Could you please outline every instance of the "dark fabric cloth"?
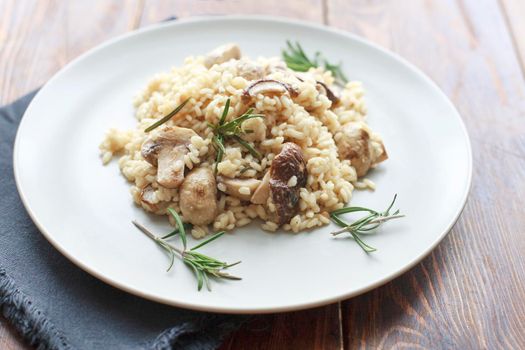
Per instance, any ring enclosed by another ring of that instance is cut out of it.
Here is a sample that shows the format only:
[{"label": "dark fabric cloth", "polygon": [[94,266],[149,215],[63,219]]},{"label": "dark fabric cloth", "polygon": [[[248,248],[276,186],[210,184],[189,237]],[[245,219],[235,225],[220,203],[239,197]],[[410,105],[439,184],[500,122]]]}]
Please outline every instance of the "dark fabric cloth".
[{"label": "dark fabric cloth", "polygon": [[33,92],[0,109],[0,308],[3,314],[28,343],[40,349],[214,349],[220,346],[222,338],[237,327],[246,319],[242,316],[210,314],[175,308],[148,301],[123,292],[105,284],[76,267],[51,246],[34,225],[23,207],[15,186],[12,159],[15,134],[23,113],[36,92]]}]

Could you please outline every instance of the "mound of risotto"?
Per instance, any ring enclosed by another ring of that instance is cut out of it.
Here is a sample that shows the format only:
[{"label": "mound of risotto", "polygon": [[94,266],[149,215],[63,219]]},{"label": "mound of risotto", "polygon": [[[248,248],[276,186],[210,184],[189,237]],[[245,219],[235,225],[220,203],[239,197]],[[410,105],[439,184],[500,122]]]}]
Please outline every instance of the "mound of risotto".
[{"label": "mound of risotto", "polygon": [[[131,183],[131,192],[134,202],[148,212],[165,216],[169,207],[178,212],[184,221],[193,225],[192,235],[198,239],[211,231],[227,230],[246,225],[255,219],[262,219],[262,229],[274,231],[280,228],[295,232],[328,224],[330,211],[343,207],[351,199],[353,188],[374,187],[372,182],[362,178],[372,168],[388,157],[381,138],[370,130],[366,123],[366,107],[363,100],[363,91],[360,82],[349,82],[343,87],[336,85],[330,72],[318,67],[302,73],[290,70],[280,58],[260,58],[253,60],[242,56],[238,45],[230,44],[219,47],[205,56],[189,57],[182,66],[154,77],[143,92],[135,99],[137,128],[125,131],[110,129],[100,147],[104,165],[116,154],[121,172]],[[171,118],[152,130],[151,126],[172,113]],[[172,112],[186,102],[177,114]]]}]

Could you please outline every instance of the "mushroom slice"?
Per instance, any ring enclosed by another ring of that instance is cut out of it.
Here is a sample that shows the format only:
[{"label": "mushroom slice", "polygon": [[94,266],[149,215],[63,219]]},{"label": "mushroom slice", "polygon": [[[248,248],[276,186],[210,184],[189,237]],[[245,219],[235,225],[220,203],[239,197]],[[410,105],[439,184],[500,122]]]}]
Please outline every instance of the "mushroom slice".
[{"label": "mushroom slice", "polygon": [[332,103],[331,107],[335,107],[340,101],[340,99],[325,83],[318,81],[316,86],[319,92],[325,95]]},{"label": "mushroom slice", "polygon": [[158,210],[158,200],[157,200],[154,188],[153,188],[150,184],[142,189],[140,196],[140,200],[143,207],[152,212],[154,212]]},{"label": "mushroom slice", "polygon": [[279,59],[270,59],[270,60],[266,65],[265,69],[267,74],[270,74],[276,72],[281,72],[281,73],[285,72],[289,72],[289,71],[285,62]]},{"label": "mushroom slice", "polygon": [[252,193],[260,186],[261,180],[255,179],[243,179],[229,178],[218,176],[217,179],[218,184],[222,184],[225,188],[223,192],[227,193],[227,194],[245,201],[249,201],[252,197]]},{"label": "mushroom slice", "polygon": [[290,85],[286,83],[279,81],[271,79],[261,79],[254,82],[250,85],[244,90],[242,95],[242,99],[244,103],[248,103],[255,97],[259,94],[274,96],[275,95],[281,95],[288,92],[292,98],[298,96],[298,91]]},{"label": "mushroom slice", "polygon": [[247,60],[239,60],[236,65],[237,70],[237,74],[242,77],[249,81],[258,79],[262,79],[264,77],[266,72],[262,66]]},{"label": "mushroom slice", "polygon": [[236,60],[241,58],[241,52],[239,46],[235,44],[229,43],[231,44],[226,44],[218,47],[212,51],[207,54],[204,63],[207,68],[211,68],[215,64],[220,64],[228,61],[231,59],[236,59]]},{"label": "mushroom slice", "polygon": [[343,126],[342,130],[335,136],[336,141],[340,157],[351,161],[351,165],[355,168],[358,177],[364,176],[370,168],[383,161],[389,158],[381,138],[371,132],[367,125],[361,122],[351,122]]},{"label": "mushroom slice", "polygon": [[218,206],[217,199],[216,181],[212,170],[207,167],[199,167],[192,170],[185,178],[180,189],[180,208],[185,219],[194,225],[206,225],[212,223],[216,216]]},{"label": "mushroom slice", "polygon": [[293,142],[284,143],[280,153],[273,159],[270,169],[270,175],[269,186],[271,199],[276,208],[274,220],[277,224],[282,225],[289,222],[296,212],[299,199],[299,190],[306,185],[307,175],[306,165],[302,151],[300,147]]},{"label": "mushroom slice", "polygon": [[145,160],[157,167],[157,182],[162,186],[168,188],[177,188],[182,182],[184,178],[184,155],[188,153],[187,147],[190,143],[191,137],[197,135],[193,130],[179,127],[167,127],[160,131],[151,135],[142,145],[141,153]]},{"label": "mushroom slice", "polygon": [[255,204],[266,204],[268,198],[270,193],[269,183],[270,181],[270,171],[267,171],[258,187],[255,190],[251,198],[251,202]]}]

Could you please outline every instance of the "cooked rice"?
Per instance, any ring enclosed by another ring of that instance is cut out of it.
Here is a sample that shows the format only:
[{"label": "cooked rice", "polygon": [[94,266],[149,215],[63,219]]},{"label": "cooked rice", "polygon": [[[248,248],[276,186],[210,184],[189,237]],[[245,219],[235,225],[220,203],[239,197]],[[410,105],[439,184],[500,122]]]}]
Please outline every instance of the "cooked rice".
[{"label": "cooked rice", "polygon": [[[301,75],[302,81],[297,80],[288,69],[274,70],[265,78],[278,80],[296,87],[300,94],[292,99],[288,94],[270,97],[258,95],[254,103],[255,111],[266,117],[248,120],[242,127],[253,132],[245,135],[252,138],[262,158],[256,159],[237,143],[227,143],[224,158],[218,165],[218,175],[233,178],[262,178],[284,142],[294,142],[302,148],[307,165],[308,178],[306,188],[300,188],[299,212],[282,228],[290,231],[297,232],[329,223],[329,212],[342,207],[350,201],[355,183],[358,187],[374,189],[375,185],[369,180],[357,181],[356,171],[349,161],[339,158],[334,136],[345,124],[355,121],[365,121],[367,112],[361,83],[356,81],[349,82],[341,92],[341,102],[336,108],[330,109],[331,101],[316,89],[316,79],[332,88],[334,80],[330,72],[317,68]],[[210,145],[213,134],[207,123],[217,124],[227,99],[232,99],[227,121],[245,112],[247,107],[241,100],[241,95],[250,82],[237,74],[236,68],[232,61],[214,65],[209,69],[204,66],[204,56],[188,57],[182,66],[173,68],[168,72],[156,75],[135,99],[137,127],[131,130],[110,129],[100,147],[103,164],[107,164],[115,154],[120,157],[118,161],[121,172],[131,183],[131,194],[135,203],[147,210],[165,216],[167,206],[180,213],[178,189],[168,189],[156,184],[156,168],[143,159],[141,152],[141,146],[146,137],[144,129],[169,113],[185,99],[190,98],[189,102],[182,112],[165,125],[192,128],[199,136],[192,137],[188,153],[180,165],[190,169],[199,164],[214,165],[215,151]],[[276,211],[272,203],[267,206],[243,203],[238,199],[219,192],[219,212],[212,225],[214,230],[230,230],[237,226],[243,226],[256,219],[262,219],[262,228],[268,231],[277,231],[278,225],[271,221],[267,211]],[[155,210],[140,201],[141,190],[148,186],[154,189],[153,204],[164,203]],[[254,61],[242,59],[267,68],[277,64],[283,65],[278,58],[260,58]],[[195,226],[190,233],[198,239],[209,233],[208,228]],[[288,186],[295,186],[298,179],[294,176],[288,181]],[[238,191],[244,194],[250,194],[250,188],[244,187]],[[220,184],[219,191],[225,190]]]}]

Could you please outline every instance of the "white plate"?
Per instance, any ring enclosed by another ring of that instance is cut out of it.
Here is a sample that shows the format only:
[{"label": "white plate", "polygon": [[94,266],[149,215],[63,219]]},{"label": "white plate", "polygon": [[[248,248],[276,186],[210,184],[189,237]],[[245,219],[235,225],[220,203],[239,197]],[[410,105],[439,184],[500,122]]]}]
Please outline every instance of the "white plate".
[{"label": "white plate", "polygon": [[[312,307],[357,295],[391,280],[417,263],[441,241],[458,217],[466,200],[471,178],[471,150],[466,130],[455,108],[433,82],[406,61],[368,42],[347,33],[315,25],[284,19],[257,17],[222,17],[193,19],[161,24],[131,33],[99,46],[70,63],[47,83],[34,99],[23,117],[15,143],[14,166],[18,188],[27,210],[44,235],[59,251],[84,270],[112,285],[137,295],[163,303],[200,310],[240,313],[274,312]],[[98,145],[109,127],[132,128],[135,123],[131,102],[134,95],[143,88],[151,76],[183,62],[184,57],[204,53],[224,42],[238,42],[244,53],[253,57],[279,55],[286,39],[298,40],[310,53],[318,49],[335,62],[342,60],[347,76],[364,83],[372,128],[383,135],[390,157],[369,176],[377,185],[376,192],[356,191],[352,203],[382,209],[398,193],[398,206],[408,217],[387,224],[380,232],[365,239],[379,250],[367,256],[352,239],[333,239],[329,233],[335,227],[326,227],[297,235],[285,233],[269,234],[254,226],[237,230],[206,247],[202,252],[231,261],[241,259],[242,263],[232,270],[243,278],[242,282],[213,282],[213,291],[198,291],[191,271],[180,262],[167,274],[167,257],[157,246],[132,226],[130,221],[137,218],[159,233],[166,232],[168,226],[164,221],[149,216],[133,205],[129,192],[129,185],[119,173],[115,163],[103,168],[99,156]]]}]

